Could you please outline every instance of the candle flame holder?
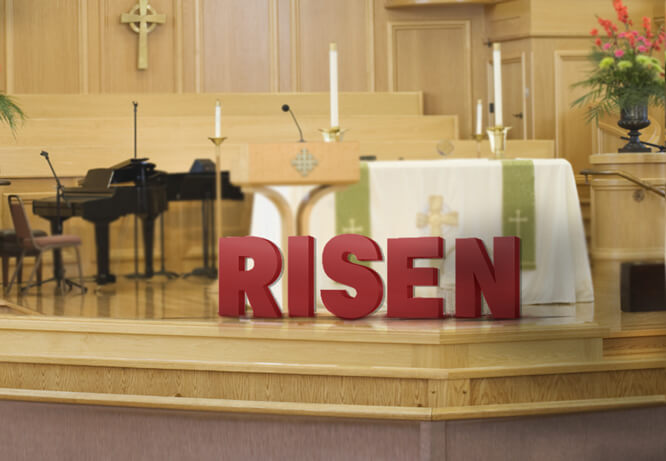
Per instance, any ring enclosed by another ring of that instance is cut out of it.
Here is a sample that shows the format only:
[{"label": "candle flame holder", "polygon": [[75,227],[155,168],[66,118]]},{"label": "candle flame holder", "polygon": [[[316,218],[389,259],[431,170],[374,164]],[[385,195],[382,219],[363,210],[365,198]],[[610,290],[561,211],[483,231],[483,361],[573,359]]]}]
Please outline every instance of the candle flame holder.
[{"label": "candle flame holder", "polygon": [[324,142],[343,142],[344,133],[348,130],[337,127],[332,127],[328,129],[318,129],[322,134]]},{"label": "candle flame holder", "polygon": [[490,149],[493,154],[495,159],[503,159],[506,147],[507,134],[511,127],[495,126],[487,128],[487,132],[490,144]]},{"label": "candle flame holder", "polygon": [[227,138],[228,137],[209,137],[208,139],[216,146],[220,146]]}]

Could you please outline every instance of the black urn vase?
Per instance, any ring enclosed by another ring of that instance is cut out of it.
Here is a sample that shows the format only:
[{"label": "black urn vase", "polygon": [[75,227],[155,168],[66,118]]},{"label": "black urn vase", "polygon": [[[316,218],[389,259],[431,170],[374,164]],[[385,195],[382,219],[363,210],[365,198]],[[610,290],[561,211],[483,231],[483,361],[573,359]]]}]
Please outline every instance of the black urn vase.
[{"label": "black urn vase", "polygon": [[621,153],[642,153],[651,152],[650,148],[642,143],[639,138],[641,134],[639,130],[643,129],[649,126],[651,122],[648,118],[648,108],[647,104],[642,104],[621,109],[618,124],[623,129],[629,130],[629,142],[617,151]]}]

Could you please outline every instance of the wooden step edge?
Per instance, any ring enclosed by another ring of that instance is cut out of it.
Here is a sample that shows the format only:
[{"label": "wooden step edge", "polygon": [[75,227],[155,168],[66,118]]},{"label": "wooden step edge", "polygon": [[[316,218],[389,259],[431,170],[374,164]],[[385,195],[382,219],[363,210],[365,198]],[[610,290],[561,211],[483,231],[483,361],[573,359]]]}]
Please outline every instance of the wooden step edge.
[{"label": "wooden step edge", "polygon": [[432,414],[432,421],[471,419],[480,419],[510,417],[537,416],[560,414],[588,412],[616,410],[645,407],[661,406],[666,405],[666,395],[652,395],[648,396],[594,399],[578,400],[571,400],[548,402],[520,403],[472,406],[466,407],[434,408]]},{"label": "wooden step edge", "polygon": [[471,343],[475,344],[486,343],[520,342],[535,341],[545,341],[575,339],[600,339],[609,333],[609,328],[593,322],[561,325],[546,325],[542,326],[530,325],[529,330],[519,327],[503,326],[500,321],[492,321],[497,323],[482,331],[472,331],[458,330],[452,331],[440,330],[440,344],[460,344]]},{"label": "wooden step edge", "polygon": [[347,418],[405,420],[430,420],[432,412],[431,408],[410,407],[307,403],[233,400],[162,396],[129,395],[38,390],[31,390],[0,388],[0,399],[47,403],[88,405],[194,411],[294,416],[307,416]]},{"label": "wooden step edge", "polygon": [[604,340],[620,338],[645,337],[666,336],[666,328],[647,328],[645,329],[628,330],[616,331],[609,331],[608,334],[603,337]]},{"label": "wooden step edge", "polygon": [[25,363],[51,365],[150,369],[165,370],[210,371],[216,372],[327,376],[441,380],[474,379],[504,377],[602,372],[613,371],[655,369],[666,369],[666,355],[649,355],[642,357],[613,358],[587,362],[572,362],[537,365],[458,368],[439,368],[367,366],[343,366],[327,364],[270,363],[248,362],[175,360],[134,359],[97,357],[36,355],[1,354],[0,362],[11,363]]},{"label": "wooden step edge", "polygon": [[609,334],[609,329],[593,322],[576,324],[544,326],[534,325],[527,331],[521,326],[497,324],[481,331],[460,329],[443,330],[430,328],[402,330],[364,330],[361,334],[356,326],[343,326],[321,322],[303,328],[302,324],[290,328],[290,322],[286,319],[272,321],[262,320],[251,322],[219,320],[213,321],[170,321],[111,319],[5,315],[1,316],[0,333],[4,330],[15,330],[45,332],[132,335],[202,338],[238,339],[305,340],[362,343],[388,343],[437,345],[479,343],[492,343],[601,338]]},{"label": "wooden step edge", "polygon": [[391,367],[383,366],[358,366],[327,364],[244,362],[222,361],[168,360],[156,359],[136,359],[83,356],[63,356],[41,355],[0,354],[0,363],[28,363],[33,364],[96,367],[129,368],[165,370],[207,371],[220,372],[296,375],[366,377],[383,378],[430,379],[446,379],[448,375],[448,370],[433,368]]},{"label": "wooden step edge", "polygon": [[128,395],[0,388],[0,400],[121,407],[213,412],[292,416],[307,416],[344,418],[431,421],[530,416],[615,410],[666,405],[666,395],[656,395],[632,397],[509,404],[438,408],[379,406],[336,404],[320,404],[293,402],[276,402],[194,398],[162,396]]},{"label": "wooden step edge", "polygon": [[584,362],[556,363],[520,366],[504,366],[448,369],[448,379],[470,379],[544,375],[563,374],[588,373],[653,369],[666,369],[666,356],[660,355],[648,355],[644,357],[633,356],[624,358],[615,358]]}]

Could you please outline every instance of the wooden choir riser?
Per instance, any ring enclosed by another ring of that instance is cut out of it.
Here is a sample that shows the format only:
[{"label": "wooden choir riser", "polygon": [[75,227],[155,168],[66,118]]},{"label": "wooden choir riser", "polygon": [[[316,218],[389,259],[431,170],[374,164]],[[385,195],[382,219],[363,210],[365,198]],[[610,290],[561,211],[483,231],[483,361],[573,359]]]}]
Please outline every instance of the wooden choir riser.
[{"label": "wooden choir riser", "polygon": [[[297,116],[329,116],[329,96],[328,92],[270,93],[219,93],[209,92],[175,94],[171,93],[93,94],[18,94],[12,95],[31,119],[52,118],[60,119],[73,118],[131,118],[133,114],[132,101],[138,102],[138,117],[186,117],[197,116],[213,118],[216,99],[221,102],[223,116],[276,116],[282,114],[281,105],[288,104]],[[340,112],[344,115],[423,115],[423,92],[342,92],[339,96]]]}]

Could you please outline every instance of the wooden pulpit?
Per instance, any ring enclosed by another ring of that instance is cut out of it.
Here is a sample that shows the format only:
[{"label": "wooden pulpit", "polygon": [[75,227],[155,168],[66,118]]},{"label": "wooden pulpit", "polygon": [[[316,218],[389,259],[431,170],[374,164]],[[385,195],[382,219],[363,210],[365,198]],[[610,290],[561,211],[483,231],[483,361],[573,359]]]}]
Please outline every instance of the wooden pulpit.
[{"label": "wooden pulpit", "polygon": [[[360,175],[359,144],[355,142],[332,143],[316,142],[297,143],[249,144],[245,146],[231,159],[230,180],[233,184],[240,186],[244,191],[262,193],[278,208],[282,222],[283,250],[286,250],[286,238],[291,235],[307,235],[309,227],[309,216],[314,204],[327,194],[341,187],[358,182]],[[305,197],[294,214],[284,197],[268,187],[272,185],[318,185],[315,189]]]},{"label": "wooden pulpit", "polygon": [[[230,181],[250,193],[260,193],[267,197],[277,208],[281,216],[282,244],[283,255],[286,264],[288,237],[294,235],[308,235],[309,221],[312,208],[323,196],[360,180],[359,142],[326,143],[322,142],[294,143],[248,144],[231,158],[230,173]],[[309,194],[304,197],[294,213],[290,205],[280,193],[269,187],[280,185],[317,185]],[[287,290],[283,289],[283,309],[287,307]],[[283,285],[287,286],[287,270],[282,275]]]}]

